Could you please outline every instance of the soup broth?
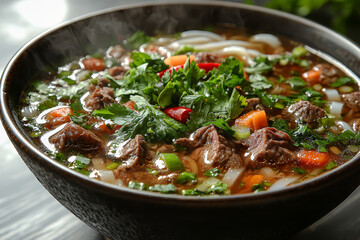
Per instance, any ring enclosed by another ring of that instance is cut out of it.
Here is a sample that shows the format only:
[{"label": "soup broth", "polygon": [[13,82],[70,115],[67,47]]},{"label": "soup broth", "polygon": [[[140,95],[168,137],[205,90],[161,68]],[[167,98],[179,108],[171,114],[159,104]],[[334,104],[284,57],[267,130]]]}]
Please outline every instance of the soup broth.
[{"label": "soup broth", "polygon": [[333,169],[355,156],[360,149],[360,93],[356,81],[334,66],[312,53],[310,48],[299,43],[265,33],[247,35],[235,30],[218,30],[214,31],[190,30],[171,36],[160,36],[150,37],[141,32],[136,33],[125,41],[93,55],[88,55],[62,66],[42,79],[34,81],[23,94],[21,105],[22,122],[35,142],[52,158],[89,177],[110,183],[140,190],[196,196],[226,194],[241,194],[277,190],[317,176]]}]

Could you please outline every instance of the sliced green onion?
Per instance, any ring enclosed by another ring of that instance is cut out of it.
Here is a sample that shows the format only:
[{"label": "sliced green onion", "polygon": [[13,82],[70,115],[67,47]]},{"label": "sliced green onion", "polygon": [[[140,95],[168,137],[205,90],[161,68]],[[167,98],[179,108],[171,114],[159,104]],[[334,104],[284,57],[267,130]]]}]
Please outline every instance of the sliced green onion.
[{"label": "sliced green onion", "polygon": [[245,139],[249,136],[251,132],[250,133],[250,128],[246,126],[241,126],[235,125],[231,128],[235,131],[234,136],[237,140]]},{"label": "sliced green onion", "polygon": [[286,107],[281,103],[278,102],[274,104],[274,107],[279,109],[283,109]]},{"label": "sliced green onion", "polygon": [[341,86],[339,89],[340,92],[343,93],[350,93],[354,91],[354,88],[350,86],[344,85],[345,86]]},{"label": "sliced green onion", "polygon": [[171,171],[182,170],[184,169],[184,167],[178,156],[174,153],[160,153],[159,156],[160,159],[164,161],[166,165]]},{"label": "sliced green onion", "polygon": [[295,57],[300,57],[305,55],[306,53],[307,55],[307,50],[303,47],[301,46],[297,46],[299,47],[295,47],[292,51],[292,55]]},{"label": "sliced green onion", "polygon": [[106,166],[107,169],[112,170],[116,169],[120,164],[116,162],[113,162],[109,164]]},{"label": "sliced green onion", "polygon": [[183,184],[190,181],[197,181],[196,175],[195,173],[191,173],[184,171],[186,172],[182,172],[175,181],[175,183],[179,184]]},{"label": "sliced green onion", "polygon": [[321,91],[323,87],[322,86],[321,84],[315,84],[311,87],[313,87],[313,89],[317,91]]}]

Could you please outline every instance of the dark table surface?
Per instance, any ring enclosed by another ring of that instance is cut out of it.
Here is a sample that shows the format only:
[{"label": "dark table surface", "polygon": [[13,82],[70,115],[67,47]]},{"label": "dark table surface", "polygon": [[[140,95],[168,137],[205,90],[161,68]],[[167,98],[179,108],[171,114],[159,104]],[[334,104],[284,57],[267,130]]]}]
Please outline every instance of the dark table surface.
[{"label": "dark table surface", "polygon": [[[29,239],[40,240],[59,239],[76,240],[81,239],[91,240],[104,239],[101,235],[82,222],[69,212],[46,191],[27,168],[13,147],[2,126],[0,126],[0,152],[1,156],[0,179],[0,239],[5,240]],[[27,42],[40,33],[60,23],[79,16],[99,10],[126,4],[146,1],[117,0],[98,0],[94,1],[88,0],[0,0],[0,9],[0,72],[2,72],[6,64],[18,49]],[[334,210],[311,226],[294,236],[293,239],[327,239],[360,240],[360,187]]]}]

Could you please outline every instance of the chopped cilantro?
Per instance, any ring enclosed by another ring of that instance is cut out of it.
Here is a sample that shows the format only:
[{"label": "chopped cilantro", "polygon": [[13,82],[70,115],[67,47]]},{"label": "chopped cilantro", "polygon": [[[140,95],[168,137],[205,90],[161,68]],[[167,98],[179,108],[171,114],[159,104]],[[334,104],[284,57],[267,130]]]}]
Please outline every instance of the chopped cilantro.
[{"label": "chopped cilantro", "polygon": [[148,190],[151,191],[159,192],[164,193],[173,193],[177,192],[177,187],[172,184],[166,184],[168,185],[162,184],[155,184],[157,185],[149,186]]},{"label": "chopped cilantro", "polygon": [[216,168],[212,168],[214,169],[208,170],[204,173],[205,176],[212,177],[217,177],[221,172],[221,170]]},{"label": "chopped cilantro", "polygon": [[298,167],[294,167],[296,168],[293,168],[293,171],[298,174],[301,175],[308,173],[307,172],[307,171]]},{"label": "chopped cilantro", "polygon": [[255,194],[256,193],[266,190],[266,188],[270,187],[272,185],[267,181],[263,181],[259,184],[254,184],[251,189],[251,192],[252,190]]},{"label": "chopped cilantro", "polygon": [[131,181],[128,183],[128,187],[133,189],[142,190],[147,190],[148,188],[147,184],[140,182]]},{"label": "chopped cilantro", "polygon": [[338,87],[339,87],[348,83],[352,83],[355,81],[352,78],[348,77],[342,77],[340,78],[339,78],[334,82],[330,84],[330,86],[335,88]]}]

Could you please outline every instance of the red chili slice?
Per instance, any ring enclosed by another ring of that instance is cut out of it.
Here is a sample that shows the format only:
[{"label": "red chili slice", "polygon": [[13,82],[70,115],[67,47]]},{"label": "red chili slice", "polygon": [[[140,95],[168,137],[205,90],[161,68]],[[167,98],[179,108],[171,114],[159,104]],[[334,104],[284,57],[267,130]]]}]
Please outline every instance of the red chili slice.
[{"label": "red chili slice", "polygon": [[172,107],[174,108],[169,108],[164,110],[165,115],[166,114],[170,117],[182,123],[186,123],[187,121],[190,117],[190,113],[194,112],[190,109],[185,107]]},{"label": "red chili slice", "polygon": [[[207,73],[212,70],[212,69],[217,68],[220,66],[220,63],[198,63],[198,65],[200,69],[204,69],[206,73]],[[170,72],[171,73],[173,69],[176,71],[179,69],[184,67],[184,64],[176,66],[175,67],[164,70],[156,74],[161,78],[166,72]]]}]

